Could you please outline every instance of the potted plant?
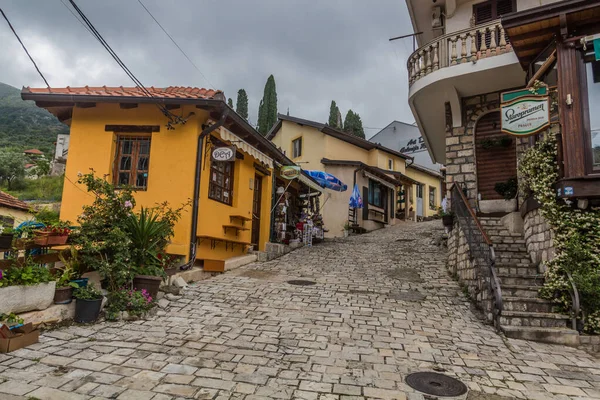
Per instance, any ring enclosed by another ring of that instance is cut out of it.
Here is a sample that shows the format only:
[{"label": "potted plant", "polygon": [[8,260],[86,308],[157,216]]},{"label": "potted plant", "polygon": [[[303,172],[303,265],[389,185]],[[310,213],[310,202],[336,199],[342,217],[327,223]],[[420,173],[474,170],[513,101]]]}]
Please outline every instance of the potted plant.
[{"label": "potted plant", "polygon": [[102,293],[91,284],[89,284],[85,287],[80,287],[74,290],[73,296],[76,300],[74,321],[81,323],[88,323],[96,321],[98,318],[101,308],[103,297]]},{"label": "potted plant", "polygon": [[77,257],[77,250],[73,247],[70,248],[71,254],[68,260],[63,253],[59,254],[59,258],[63,264],[63,266],[56,268],[56,274],[57,280],[54,299],[54,304],[68,304],[72,302],[73,290],[82,286],[87,286],[87,278],[85,284],[86,285],[81,285],[74,279],[78,277],[79,264]]},{"label": "potted plant", "polygon": [[454,220],[454,212],[450,211],[446,212],[447,211],[440,210],[440,214],[442,218],[442,222],[444,227],[448,228],[451,230],[453,228]]},{"label": "potted plant", "polygon": [[36,230],[34,240],[35,244],[42,246],[61,245],[66,244],[71,230],[69,227],[68,223],[59,222],[55,224],[49,225],[39,230]]},{"label": "potted plant", "polygon": [[129,319],[141,317],[149,311],[155,304],[154,298],[145,290],[129,290],[124,289],[113,292],[108,295],[108,303],[105,309],[106,320]]},{"label": "potted plant", "polygon": [[351,227],[349,221],[346,221],[343,226],[343,232],[344,238],[347,238],[349,236],[349,232]]},{"label": "potted plant", "polygon": [[1,230],[0,239],[0,249],[4,250],[9,249],[12,247],[12,242],[14,237],[14,233],[13,228],[7,227]]},{"label": "potted plant", "polygon": [[56,283],[53,279],[48,269],[42,265],[38,264],[29,256],[24,259],[18,260],[13,260],[13,265],[18,263],[21,265],[14,265],[5,271],[0,270],[0,313],[17,313],[35,310],[43,310],[49,307],[52,303],[54,296]]}]

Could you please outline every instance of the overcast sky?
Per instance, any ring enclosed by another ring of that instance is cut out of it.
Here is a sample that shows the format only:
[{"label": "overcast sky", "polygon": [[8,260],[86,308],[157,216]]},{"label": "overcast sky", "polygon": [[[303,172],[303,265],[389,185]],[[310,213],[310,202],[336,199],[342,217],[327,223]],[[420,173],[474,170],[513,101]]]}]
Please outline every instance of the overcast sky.
[{"label": "overcast sky", "polygon": [[[254,123],[266,80],[271,73],[275,76],[278,96],[278,111],[302,118],[327,122],[331,99],[335,99],[344,116],[349,108],[360,114],[365,127],[382,128],[394,119],[410,123],[414,121],[407,102],[407,83],[406,60],[412,48],[410,39],[388,42],[389,37],[412,33],[405,0],[141,0],[200,69],[204,77],[187,61],[136,0],[75,0],[79,6],[129,68],[145,86],[163,87],[173,85],[221,88],[235,102],[238,89],[244,88],[249,96],[249,120]],[[132,86],[131,82],[110,56],[59,0],[0,0],[0,4],[51,85],[55,87],[74,86]],[[0,19],[0,81],[19,88],[23,86],[41,87],[45,86],[5,22]],[[378,130],[364,129],[368,138]]]}]

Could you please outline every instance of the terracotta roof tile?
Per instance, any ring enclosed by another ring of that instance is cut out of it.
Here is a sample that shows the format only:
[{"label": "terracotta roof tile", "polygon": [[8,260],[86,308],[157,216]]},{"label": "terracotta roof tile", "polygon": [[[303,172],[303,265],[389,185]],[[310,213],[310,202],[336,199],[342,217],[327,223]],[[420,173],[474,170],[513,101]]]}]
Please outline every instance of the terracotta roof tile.
[{"label": "terracotta roof tile", "polygon": [[29,206],[24,202],[12,196],[7,193],[0,191],[0,207],[6,207],[15,209],[19,209],[27,211],[29,210]]},{"label": "terracotta roof tile", "polygon": [[[23,90],[25,92],[43,94],[89,95],[113,97],[117,96],[134,97],[147,97],[145,93],[139,88],[135,87],[109,87],[105,86],[97,87],[92,87],[88,86],[82,87],[72,87],[68,86],[64,88],[32,88],[28,87]],[[213,99],[219,97],[224,97],[223,92],[219,90],[192,87],[174,86],[170,86],[166,88],[147,87],[146,89],[155,97],[160,98],[177,98],[200,99]]]},{"label": "terracotta roof tile", "polygon": [[24,153],[27,154],[43,155],[44,153],[41,151],[37,149],[28,149],[30,150],[25,150]]}]

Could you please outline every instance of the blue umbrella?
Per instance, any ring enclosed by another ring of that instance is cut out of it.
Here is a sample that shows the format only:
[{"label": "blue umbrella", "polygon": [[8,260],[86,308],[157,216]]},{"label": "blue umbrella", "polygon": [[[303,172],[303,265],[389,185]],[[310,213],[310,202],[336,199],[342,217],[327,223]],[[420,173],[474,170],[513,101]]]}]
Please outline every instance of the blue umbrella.
[{"label": "blue umbrella", "polygon": [[341,192],[347,191],[347,185],[346,185],[333,175],[322,171],[306,170],[305,172],[309,174],[321,187]]},{"label": "blue umbrella", "polygon": [[363,208],[363,201],[361,196],[360,195],[359,189],[357,184],[355,184],[352,194],[350,198],[349,205],[352,208]]}]

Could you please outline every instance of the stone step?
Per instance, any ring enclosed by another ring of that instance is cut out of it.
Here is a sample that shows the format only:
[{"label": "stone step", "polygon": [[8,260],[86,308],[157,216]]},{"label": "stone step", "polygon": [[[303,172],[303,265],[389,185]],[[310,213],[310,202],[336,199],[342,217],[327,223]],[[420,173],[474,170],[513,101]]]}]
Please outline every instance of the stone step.
[{"label": "stone step", "polygon": [[554,344],[558,344],[576,347],[580,344],[580,337],[577,331],[571,329],[558,327],[535,327],[513,326],[505,326],[501,325],[501,329],[504,333],[506,337],[524,340],[529,340]]},{"label": "stone step", "polygon": [[519,235],[516,237],[491,236],[488,235],[495,247],[500,244],[516,244],[525,246],[526,243],[524,239]]},{"label": "stone step", "polygon": [[500,281],[501,285],[511,285],[534,286],[539,286],[543,285],[544,281],[544,276],[540,274],[541,275],[528,275],[516,276],[508,274],[497,274]]},{"label": "stone step", "polygon": [[496,269],[497,273],[505,275],[516,275],[521,276],[526,275],[524,276],[531,275],[538,275],[538,271],[536,266],[531,264],[521,263],[503,264],[505,263],[496,263]]},{"label": "stone step", "polygon": [[567,328],[570,321],[569,316],[555,313],[543,313],[523,311],[517,311],[503,310],[500,316],[500,326],[543,327],[550,327]]},{"label": "stone step", "polygon": [[505,284],[507,285],[502,284],[501,286],[502,296],[511,296],[533,298],[537,298],[538,296],[539,290],[542,286],[513,285]]},{"label": "stone step", "polygon": [[523,244],[514,244],[496,243],[492,242],[494,247],[495,251],[502,252],[516,252],[527,253],[527,249],[525,245]]},{"label": "stone step", "polygon": [[503,301],[504,311],[519,311],[539,313],[549,313],[553,312],[554,305],[550,301],[538,298],[526,297],[507,296],[503,296]]},{"label": "stone step", "polygon": [[530,262],[530,258],[524,256],[512,257],[508,255],[504,254],[496,254],[496,263],[499,264],[503,265],[518,264],[524,264],[528,262]]}]

